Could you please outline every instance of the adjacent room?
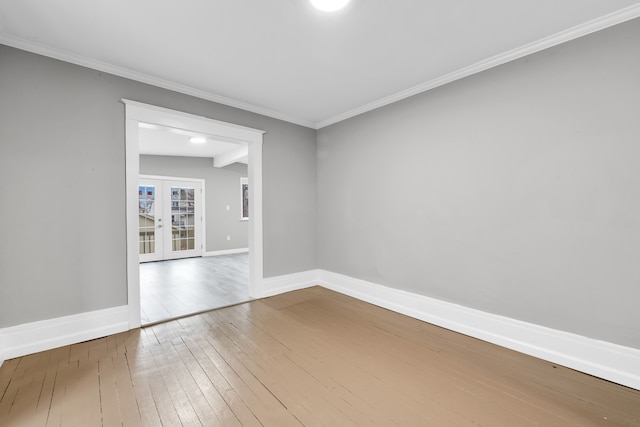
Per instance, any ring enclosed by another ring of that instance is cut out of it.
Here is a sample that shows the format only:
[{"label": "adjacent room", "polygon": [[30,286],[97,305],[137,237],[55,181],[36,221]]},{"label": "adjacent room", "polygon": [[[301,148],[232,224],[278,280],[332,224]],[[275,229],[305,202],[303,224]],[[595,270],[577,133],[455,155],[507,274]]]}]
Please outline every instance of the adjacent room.
[{"label": "adjacent room", "polygon": [[[640,167],[640,2],[631,0],[443,1],[284,0],[211,1],[182,4],[156,3],[6,0],[0,2],[0,367],[0,426],[282,425],[640,426]],[[162,143],[179,135],[182,142]]]},{"label": "adjacent room", "polygon": [[169,128],[141,122],[138,131],[140,174],[139,187],[139,231],[141,324],[146,325],[239,303],[249,301],[248,228],[248,164],[247,147],[183,129]]}]

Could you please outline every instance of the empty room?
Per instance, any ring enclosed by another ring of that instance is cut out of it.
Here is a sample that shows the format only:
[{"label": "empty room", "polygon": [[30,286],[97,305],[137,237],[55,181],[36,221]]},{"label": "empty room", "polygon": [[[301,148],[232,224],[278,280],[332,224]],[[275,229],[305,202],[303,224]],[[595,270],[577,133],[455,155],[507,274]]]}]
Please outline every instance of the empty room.
[{"label": "empty room", "polygon": [[[601,426],[640,426],[640,54],[640,2],[625,0],[488,1],[274,0],[167,2],[1,0],[0,5],[0,421],[0,426]],[[177,260],[151,257],[162,234],[186,264],[242,254],[242,279],[183,269],[178,280],[161,268],[154,272],[172,292],[150,291],[142,270]],[[211,310],[191,286],[204,290],[240,282],[242,293]],[[167,192],[167,223],[158,221],[154,204],[158,179],[183,183]],[[159,152],[159,144],[170,135],[198,145],[198,152]],[[182,305],[179,295],[188,295],[195,309],[152,319],[151,313]],[[229,185],[217,203],[215,178],[224,176]],[[156,309],[144,304],[154,292]]]}]

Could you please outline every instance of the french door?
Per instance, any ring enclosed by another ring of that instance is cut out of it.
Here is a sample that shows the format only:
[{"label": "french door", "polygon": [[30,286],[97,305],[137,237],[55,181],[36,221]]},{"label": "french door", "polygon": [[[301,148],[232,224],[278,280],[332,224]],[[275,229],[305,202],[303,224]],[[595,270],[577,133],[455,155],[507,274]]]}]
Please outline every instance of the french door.
[{"label": "french door", "polygon": [[141,176],[139,182],[139,240],[140,262],[145,262],[202,256],[203,250],[203,224],[202,213],[203,185],[201,180],[184,180],[169,178]]}]

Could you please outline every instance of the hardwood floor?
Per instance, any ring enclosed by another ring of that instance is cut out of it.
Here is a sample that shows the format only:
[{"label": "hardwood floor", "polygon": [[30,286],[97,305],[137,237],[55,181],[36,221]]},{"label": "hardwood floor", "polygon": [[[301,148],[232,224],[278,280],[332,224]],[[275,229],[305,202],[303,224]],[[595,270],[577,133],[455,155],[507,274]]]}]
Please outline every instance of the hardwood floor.
[{"label": "hardwood floor", "polygon": [[640,426],[640,392],[412,319],[319,287],[315,287],[193,316],[96,340],[6,361],[0,369],[0,426],[344,426],[353,425],[448,426]]},{"label": "hardwood floor", "polygon": [[248,290],[249,271],[247,252],[209,257],[203,257],[144,263],[140,265],[141,320],[143,325],[146,325],[243,302],[251,300]]}]

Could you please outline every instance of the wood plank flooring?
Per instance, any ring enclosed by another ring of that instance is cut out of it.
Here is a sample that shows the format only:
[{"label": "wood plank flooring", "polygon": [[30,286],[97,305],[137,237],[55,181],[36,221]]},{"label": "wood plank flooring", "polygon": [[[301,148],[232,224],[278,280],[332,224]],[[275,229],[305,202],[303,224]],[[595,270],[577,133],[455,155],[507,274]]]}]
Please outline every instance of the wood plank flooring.
[{"label": "wood plank flooring", "polygon": [[141,320],[143,325],[146,325],[243,302],[251,300],[248,290],[249,270],[247,253],[234,254],[144,263],[140,265]]},{"label": "wood plank flooring", "polygon": [[404,426],[640,426],[640,392],[412,319],[319,287],[314,287],[83,343],[6,361],[0,369],[0,425],[4,427],[27,426],[353,426],[357,425]]}]

